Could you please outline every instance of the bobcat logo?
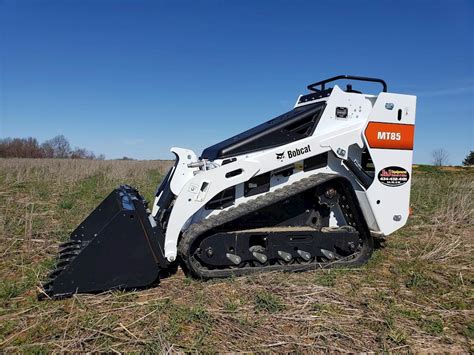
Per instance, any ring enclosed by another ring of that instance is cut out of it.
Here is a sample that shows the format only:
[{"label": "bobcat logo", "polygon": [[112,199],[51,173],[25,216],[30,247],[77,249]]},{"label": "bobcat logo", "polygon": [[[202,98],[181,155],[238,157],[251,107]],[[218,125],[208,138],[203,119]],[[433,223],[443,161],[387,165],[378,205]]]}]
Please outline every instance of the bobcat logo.
[{"label": "bobcat logo", "polygon": [[276,153],[276,157],[277,161],[279,159],[283,159],[284,157],[284,153],[286,152],[281,152],[283,153]]}]

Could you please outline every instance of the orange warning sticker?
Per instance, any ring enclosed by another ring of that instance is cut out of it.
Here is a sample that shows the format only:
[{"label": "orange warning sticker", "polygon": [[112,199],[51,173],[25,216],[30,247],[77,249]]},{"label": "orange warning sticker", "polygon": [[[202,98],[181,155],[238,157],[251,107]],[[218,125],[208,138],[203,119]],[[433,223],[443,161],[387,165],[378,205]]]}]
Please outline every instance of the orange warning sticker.
[{"label": "orange warning sticker", "polygon": [[389,149],[412,150],[414,141],[414,125],[406,124],[400,124],[376,122],[369,122],[365,131],[365,135],[368,143],[371,148]]}]

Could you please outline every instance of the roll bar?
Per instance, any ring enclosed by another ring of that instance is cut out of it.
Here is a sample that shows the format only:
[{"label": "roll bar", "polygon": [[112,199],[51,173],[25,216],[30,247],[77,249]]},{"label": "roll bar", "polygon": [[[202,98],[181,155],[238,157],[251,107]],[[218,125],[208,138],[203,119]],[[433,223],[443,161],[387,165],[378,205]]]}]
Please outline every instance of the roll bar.
[{"label": "roll bar", "polygon": [[[308,85],[307,88],[311,91],[317,92],[326,90],[326,84],[334,81],[346,79],[347,80],[353,80],[369,82],[375,82],[380,83],[383,87],[383,92],[387,92],[387,85],[385,81],[381,79],[375,78],[358,76],[346,75],[340,75],[327,79]],[[320,89],[319,89],[315,87],[320,86]]]}]

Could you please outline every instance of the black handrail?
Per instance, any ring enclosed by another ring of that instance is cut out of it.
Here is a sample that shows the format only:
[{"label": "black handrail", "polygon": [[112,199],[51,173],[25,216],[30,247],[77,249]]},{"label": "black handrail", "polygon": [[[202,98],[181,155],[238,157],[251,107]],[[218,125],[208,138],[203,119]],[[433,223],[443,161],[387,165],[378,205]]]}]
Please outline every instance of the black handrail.
[{"label": "black handrail", "polygon": [[[325,84],[335,81],[344,79],[371,82],[376,82],[382,84],[383,88],[383,92],[387,92],[387,85],[385,81],[381,79],[375,78],[357,76],[347,75],[340,75],[327,79],[308,85],[307,88],[311,91],[317,92],[320,91],[324,91],[325,89]],[[322,89],[317,89],[316,86],[320,86],[321,88]]]}]

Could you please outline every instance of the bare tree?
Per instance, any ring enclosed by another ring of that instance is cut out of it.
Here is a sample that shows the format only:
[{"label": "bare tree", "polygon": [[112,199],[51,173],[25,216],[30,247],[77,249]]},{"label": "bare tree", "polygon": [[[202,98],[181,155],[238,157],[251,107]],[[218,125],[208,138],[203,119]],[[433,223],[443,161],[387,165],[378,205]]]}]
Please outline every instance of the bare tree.
[{"label": "bare tree", "polygon": [[86,158],[88,153],[86,149],[82,148],[80,148],[76,147],[75,150],[72,151],[70,157],[73,159],[84,159]]},{"label": "bare tree", "polygon": [[36,138],[29,137],[27,138],[7,138],[0,140],[0,157],[8,157],[31,158],[42,158],[42,152],[39,144]]},{"label": "bare tree", "polygon": [[102,154],[96,157],[95,153],[84,148],[76,147],[73,151],[67,139],[62,134],[40,144],[37,139],[32,137],[24,138],[8,138],[0,139],[0,158],[11,158],[15,157],[20,158],[61,158],[84,159],[95,159],[104,160],[105,156]]},{"label": "bare tree", "polygon": [[448,164],[449,155],[447,151],[442,148],[438,149],[437,149],[432,152],[432,163],[436,166],[444,166]]},{"label": "bare tree", "polygon": [[96,159],[96,158],[95,154],[91,151],[86,150],[88,149],[76,147],[71,153],[70,156],[70,158],[75,159],[88,159],[92,160]]},{"label": "bare tree", "polygon": [[48,141],[45,142],[41,144],[41,148],[43,153],[43,158],[54,158],[54,148],[50,142]]},{"label": "bare tree", "polygon": [[50,145],[53,149],[55,158],[67,158],[70,156],[71,150],[70,144],[64,135],[58,135],[47,141],[44,144]]}]

